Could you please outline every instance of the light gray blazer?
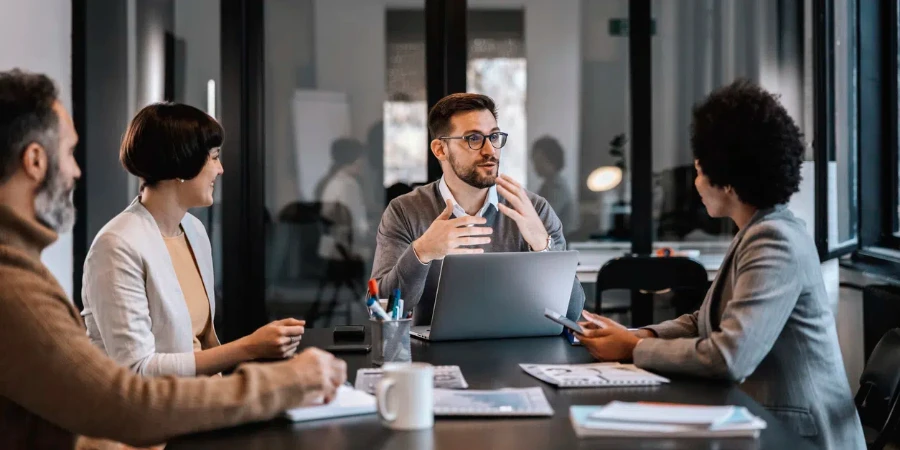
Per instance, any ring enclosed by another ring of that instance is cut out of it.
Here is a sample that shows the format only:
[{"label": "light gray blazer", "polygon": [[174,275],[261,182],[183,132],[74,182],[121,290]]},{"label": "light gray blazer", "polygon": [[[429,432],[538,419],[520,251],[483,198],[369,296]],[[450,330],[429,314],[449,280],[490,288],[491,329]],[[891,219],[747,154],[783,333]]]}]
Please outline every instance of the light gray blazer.
[{"label": "light gray blazer", "polygon": [[823,448],[845,450],[866,449],[861,426],[851,395],[838,343],[835,322],[823,282],[817,250],[803,223],[783,205],[757,212],[748,225],[737,234],[715,279],[699,311],[651,327],[661,339],[644,339],[634,350],[634,361],[637,366],[658,371],[727,379],[742,383],[741,388],[791,429]]},{"label": "light gray blazer", "polygon": [[[82,295],[84,309],[82,313],[91,341],[120,364],[141,375],[152,376],[174,375],[179,376],[196,376],[191,318],[168,251],[156,222],[147,209],[136,199],[131,205],[102,228],[94,240],[85,260]],[[181,223],[198,265],[208,298],[211,317],[215,317],[215,304],[213,295],[214,275],[210,242],[203,224],[191,214],[186,214]],[[213,328],[208,345],[219,345]]]}]

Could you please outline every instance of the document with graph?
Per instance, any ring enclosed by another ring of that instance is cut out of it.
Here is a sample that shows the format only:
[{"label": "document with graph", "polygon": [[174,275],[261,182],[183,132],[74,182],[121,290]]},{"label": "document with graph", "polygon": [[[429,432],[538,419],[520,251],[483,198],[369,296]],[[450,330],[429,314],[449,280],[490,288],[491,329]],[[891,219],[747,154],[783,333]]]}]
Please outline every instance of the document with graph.
[{"label": "document with graph", "polygon": [[541,387],[534,388],[487,390],[466,390],[434,389],[434,416],[488,416],[511,417],[517,416],[528,417],[544,417],[553,415],[553,411]]},{"label": "document with graph", "polygon": [[[434,366],[434,388],[457,389],[467,389],[468,385],[459,367],[455,365],[451,366]],[[383,375],[383,369],[375,368],[362,368],[357,371],[355,383],[355,388],[368,393],[374,395],[377,384]]]},{"label": "document with graph", "polygon": [[536,378],[559,387],[605,387],[628,386],[654,386],[669,382],[668,379],[636,367],[632,364],[610,363],[593,363],[589,364],[561,365],[533,364],[520,364],[521,368],[530,375]]}]

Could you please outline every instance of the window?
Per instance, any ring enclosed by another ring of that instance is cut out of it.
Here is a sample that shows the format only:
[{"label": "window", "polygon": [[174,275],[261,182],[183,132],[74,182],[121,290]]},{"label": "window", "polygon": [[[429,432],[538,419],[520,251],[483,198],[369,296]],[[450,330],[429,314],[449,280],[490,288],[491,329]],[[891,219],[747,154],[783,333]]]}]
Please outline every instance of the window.
[{"label": "window", "polygon": [[833,29],[834,72],[833,79],[834,113],[834,149],[829,149],[828,166],[828,192],[827,239],[829,252],[842,249],[855,249],[858,235],[858,169],[857,165],[858,151],[858,67],[857,56],[858,50],[857,27],[857,0],[834,0]]},{"label": "window", "polygon": [[266,0],[264,4],[265,60],[265,213],[268,218],[265,255],[266,277],[265,308],[270,320],[287,316],[306,318],[310,328],[364,322],[368,318],[360,302],[371,270],[375,247],[375,233],[391,189],[427,181],[427,134],[426,130],[424,0],[418,9],[388,9],[384,3],[365,0],[318,1],[302,0]]}]

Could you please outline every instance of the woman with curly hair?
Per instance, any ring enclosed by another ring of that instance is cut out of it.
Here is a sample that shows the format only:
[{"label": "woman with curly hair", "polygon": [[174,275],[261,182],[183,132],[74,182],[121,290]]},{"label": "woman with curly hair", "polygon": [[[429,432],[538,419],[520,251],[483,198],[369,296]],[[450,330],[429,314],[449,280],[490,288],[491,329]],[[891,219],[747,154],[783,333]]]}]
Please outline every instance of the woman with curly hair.
[{"label": "woman with curly hair", "polygon": [[697,172],[695,185],[710,216],[731,218],[739,229],[699,311],[638,330],[628,330],[610,319],[585,312],[583,345],[599,360],[633,360],[638,367],[664,372],[731,380],[790,428],[823,449],[865,449],[865,444],[842,360],[832,310],[824,286],[817,249],[806,228],[784,205],[798,191],[804,144],[800,130],[774,95],[744,79],[717,90],[693,109],[691,140]]}]

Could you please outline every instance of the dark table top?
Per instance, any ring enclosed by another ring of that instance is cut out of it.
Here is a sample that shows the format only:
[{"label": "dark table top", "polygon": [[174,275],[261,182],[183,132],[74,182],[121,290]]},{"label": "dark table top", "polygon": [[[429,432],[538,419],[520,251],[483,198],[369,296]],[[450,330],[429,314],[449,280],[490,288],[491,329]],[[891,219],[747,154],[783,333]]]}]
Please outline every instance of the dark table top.
[{"label": "dark table top", "polygon": [[[570,346],[563,337],[534,338],[433,343],[412,339],[413,359],[437,365],[459,365],[471,389],[542,387],[556,414],[549,418],[485,419],[475,418],[436,418],[433,430],[413,432],[398,432],[381,427],[376,415],[360,416],[305,423],[292,423],[282,419],[185,437],[169,443],[167,450],[190,449],[458,449],[564,449],[597,448],[620,449],[631,448],[652,449],[750,449],[787,448],[794,450],[813,448],[810,443],[788,429],[737,387],[728,383],[695,378],[672,377],[669,385],[654,387],[559,389],[531,377],[519,368],[519,363],[587,363],[593,360],[583,348]],[[577,438],[570,422],[568,411],[570,405],[602,405],[614,400],[669,402],[717,405],[733,404],[745,406],[768,423],[759,440],[747,439],[696,440],[692,439],[641,439]],[[372,367],[370,354],[340,354],[348,366],[348,378],[352,383],[359,368]],[[332,343],[331,329],[308,329],[303,339],[304,345],[322,347]]]}]

